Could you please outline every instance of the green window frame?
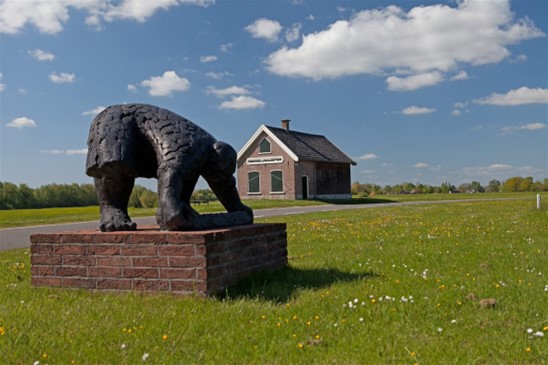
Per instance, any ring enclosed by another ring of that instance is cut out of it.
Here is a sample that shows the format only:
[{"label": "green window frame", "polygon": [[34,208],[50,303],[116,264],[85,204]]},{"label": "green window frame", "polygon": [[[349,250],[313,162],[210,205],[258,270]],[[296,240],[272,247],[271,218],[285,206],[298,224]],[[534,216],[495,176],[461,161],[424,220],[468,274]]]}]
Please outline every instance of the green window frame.
[{"label": "green window frame", "polygon": [[283,185],[283,172],[281,171],[271,171],[271,192],[274,193],[282,193],[284,192]]},{"label": "green window frame", "polygon": [[271,153],[271,143],[265,138],[263,138],[259,144],[259,153]]},{"label": "green window frame", "polygon": [[248,172],[248,193],[260,193],[260,176],[259,172],[253,171],[252,172]]}]

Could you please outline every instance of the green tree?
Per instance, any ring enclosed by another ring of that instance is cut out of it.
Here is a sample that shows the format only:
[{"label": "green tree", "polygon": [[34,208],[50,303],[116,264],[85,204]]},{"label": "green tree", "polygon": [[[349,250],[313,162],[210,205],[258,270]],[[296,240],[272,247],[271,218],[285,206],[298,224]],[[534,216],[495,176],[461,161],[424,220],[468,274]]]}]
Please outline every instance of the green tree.
[{"label": "green tree", "polygon": [[146,190],[142,192],[139,199],[141,204],[141,207],[146,208],[153,208],[158,206],[158,198],[157,194],[147,189]]},{"label": "green tree", "polygon": [[484,192],[484,189],[480,182],[476,181],[472,181],[470,184],[470,189],[476,192]]},{"label": "green tree", "polygon": [[525,177],[521,182],[519,186],[518,191],[523,192],[528,192],[532,191],[533,187],[533,178],[531,177]]},{"label": "green tree", "polygon": [[500,190],[504,192],[518,192],[522,183],[523,179],[522,177],[516,176],[517,177],[512,177],[508,179],[503,183],[502,182],[501,188]]},{"label": "green tree", "polygon": [[494,179],[490,181],[485,189],[486,192],[499,192],[501,186],[501,182],[498,180]]}]

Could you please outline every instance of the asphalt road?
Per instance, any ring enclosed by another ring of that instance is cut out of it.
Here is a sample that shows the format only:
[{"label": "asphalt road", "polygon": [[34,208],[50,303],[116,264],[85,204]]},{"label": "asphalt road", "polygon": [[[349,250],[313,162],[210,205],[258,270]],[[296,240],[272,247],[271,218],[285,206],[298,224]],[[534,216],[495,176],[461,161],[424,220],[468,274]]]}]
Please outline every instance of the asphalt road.
[{"label": "asphalt road", "polygon": [[[93,221],[89,222],[85,222],[61,224],[36,226],[4,229],[0,229],[0,251],[19,248],[25,248],[30,246],[30,235],[37,233],[46,233],[53,232],[98,229],[98,221]],[[300,207],[277,208],[257,210],[254,211],[255,218],[301,214],[314,212],[372,208],[397,206],[408,205],[431,204],[440,204],[464,202],[476,202],[490,200],[512,200],[515,198],[503,199],[469,199],[409,202],[395,203],[365,204],[339,205],[324,205]],[[152,225],[156,224],[155,217],[144,217],[131,219],[139,225]]]}]

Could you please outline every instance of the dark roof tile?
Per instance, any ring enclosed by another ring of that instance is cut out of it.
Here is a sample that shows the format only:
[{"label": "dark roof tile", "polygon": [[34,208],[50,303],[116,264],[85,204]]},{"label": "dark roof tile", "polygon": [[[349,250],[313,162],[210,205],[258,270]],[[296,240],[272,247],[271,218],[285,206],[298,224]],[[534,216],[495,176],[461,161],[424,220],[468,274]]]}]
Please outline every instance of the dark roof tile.
[{"label": "dark roof tile", "polygon": [[354,165],[357,164],[333,144],[325,137],[320,135],[316,135],[279,128],[268,126],[265,127],[268,129],[302,160],[321,162],[346,163]]}]

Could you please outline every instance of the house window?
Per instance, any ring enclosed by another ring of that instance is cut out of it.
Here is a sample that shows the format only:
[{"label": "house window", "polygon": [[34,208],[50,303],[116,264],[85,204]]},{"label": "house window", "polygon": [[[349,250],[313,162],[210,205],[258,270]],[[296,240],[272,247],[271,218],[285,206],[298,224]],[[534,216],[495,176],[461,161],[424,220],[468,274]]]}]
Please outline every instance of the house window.
[{"label": "house window", "polygon": [[271,192],[274,193],[282,193],[284,192],[283,185],[283,175],[282,171],[271,171]]},{"label": "house window", "polygon": [[253,193],[257,194],[260,193],[260,185],[259,172],[249,172],[248,175],[248,193]]},{"label": "house window", "polygon": [[260,142],[259,147],[259,153],[271,153],[271,143],[265,138]]}]

